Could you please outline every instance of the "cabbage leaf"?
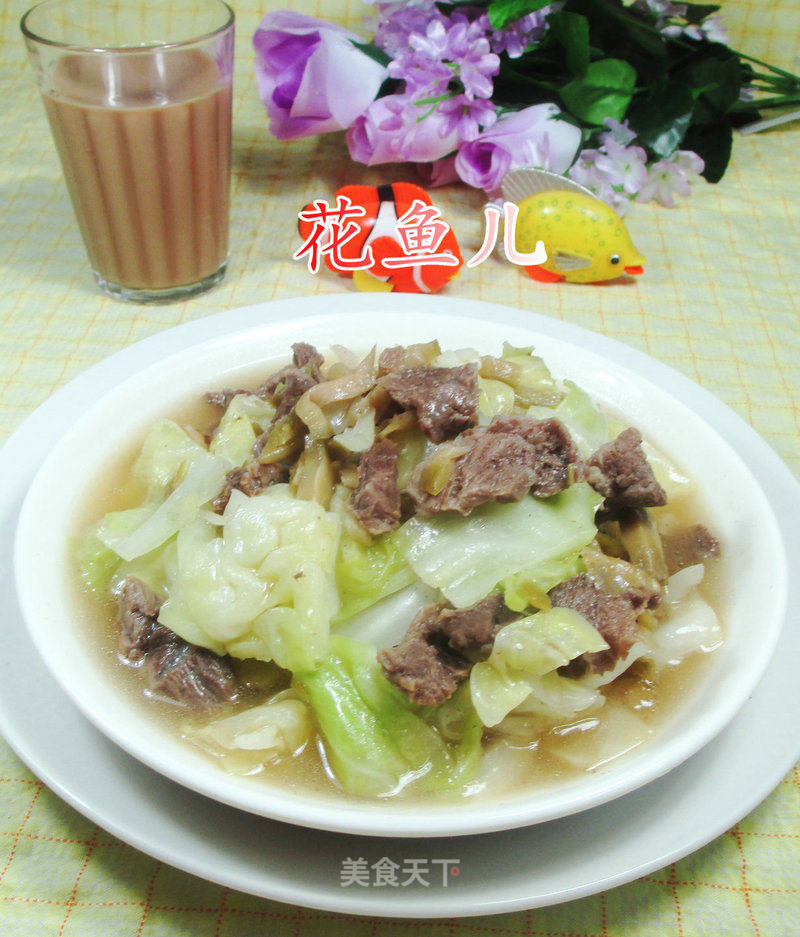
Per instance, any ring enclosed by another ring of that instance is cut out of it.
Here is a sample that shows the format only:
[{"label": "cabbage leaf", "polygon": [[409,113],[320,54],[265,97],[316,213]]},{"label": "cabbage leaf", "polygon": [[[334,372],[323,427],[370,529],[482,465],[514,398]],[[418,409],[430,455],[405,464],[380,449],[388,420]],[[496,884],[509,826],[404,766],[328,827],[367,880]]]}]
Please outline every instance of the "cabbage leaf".
[{"label": "cabbage leaf", "polygon": [[585,483],[578,483],[548,499],[537,499],[529,495],[514,504],[483,504],[466,517],[447,512],[427,518],[413,517],[397,532],[398,544],[412,569],[423,582],[439,589],[454,606],[462,608],[472,605],[487,595],[499,582],[522,571],[555,561],[565,561],[592,541],[596,535],[594,516],[603,499]]},{"label": "cabbage leaf", "polygon": [[585,652],[594,652],[607,649],[608,645],[597,630],[579,614],[571,609],[559,607],[517,620],[501,628],[497,635],[489,658],[473,666],[470,677],[470,687],[473,704],[484,725],[494,726],[530,696],[545,707],[567,714],[585,708],[595,702],[597,694],[580,686],[573,680],[558,675],[554,671]]},{"label": "cabbage leaf", "polygon": [[310,670],[327,656],[330,620],[337,607],[334,568],[341,522],[315,503],[294,499],[285,484],[271,486],[251,499],[234,490],[222,519],[222,535],[213,523],[200,517],[177,533],[177,560],[168,572],[168,596],[158,619],[188,641],[222,654],[274,662],[290,670]]},{"label": "cabbage leaf", "polygon": [[266,764],[291,755],[301,749],[310,739],[313,729],[309,707],[304,702],[281,692],[268,702],[237,713],[216,718],[199,727],[184,725],[182,735],[218,758],[229,773],[240,775],[250,775],[260,772]]},{"label": "cabbage leaf", "polygon": [[227,472],[232,466],[230,462],[209,452],[170,420],[159,420],[148,435],[132,471],[147,487],[147,498],[142,506],[105,515],[97,530],[97,538],[123,559],[129,561],[150,552],[163,544],[185,525],[193,521],[201,507],[222,490]]},{"label": "cabbage leaf", "polygon": [[[553,406],[559,402],[562,396],[547,366],[542,358],[534,354],[534,348],[517,348],[504,341],[502,354],[499,360],[501,372],[496,375],[513,389],[515,395],[516,403],[523,407],[535,405]],[[510,371],[507,377],[502,373],[504,364]]]},{"label": "cabbage leaf", "polygon": [[556,558],[522,570],[514,575],[505,578],[497,587],[503,592],[505,605],[515,612],[522,612],[532,604],[531,599],[549,591],[564,580],[577,575],[587,569],[579,551],[576,553]]},{"label": "cabbage leaf", "polygon": [[399,591],[415,581],[416,577],[398,548],[396,536],[389,534],[376,538],[369,544],[361,543],[344,531],[341,538],[335,567],[336,579],[340,602],[339,610],[333,620],[334,625],[344,622],[382,599]]},{"label": "cabbage leaf", "polygon": [[226,459],[236,466],[241,465],[249,459],[258,434],[266,430],[270,426],[276,409],[268,402],[253,394],[236,394],[228,405],[209,446],[211,452]]},{"label": "cabbage leaf", "polygon": [[427,715],[432,721],[437,715],[452,727],[459,724],[458,741],[450,741],[424,718],[420,707],[414,706],[404,693],[389,683],[379,667],[373,646],[342,636],[332,636],[330,656],[315,671],[295,675],[296,682],[302,688],[312,707],[324,740],[328,759],[340,782],[348,791],[361,795],[389,794],[416,779],[425,789],[443,790],[464,784],[474,771],[480,756],[481,727],[468,699],[463,694],[437,708],[440,712]]}]

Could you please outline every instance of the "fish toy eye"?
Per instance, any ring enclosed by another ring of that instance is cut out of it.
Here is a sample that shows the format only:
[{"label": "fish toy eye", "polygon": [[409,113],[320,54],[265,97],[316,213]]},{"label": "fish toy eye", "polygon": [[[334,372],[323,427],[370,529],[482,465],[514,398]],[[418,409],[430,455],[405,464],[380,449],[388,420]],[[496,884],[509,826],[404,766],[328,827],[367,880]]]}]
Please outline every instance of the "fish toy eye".
[{"label": "fish toy eye", "polygon": [[615,265],[619,264],[621,259],[619,255],[615,254],[610,258],[610,263],[614,265]]}]

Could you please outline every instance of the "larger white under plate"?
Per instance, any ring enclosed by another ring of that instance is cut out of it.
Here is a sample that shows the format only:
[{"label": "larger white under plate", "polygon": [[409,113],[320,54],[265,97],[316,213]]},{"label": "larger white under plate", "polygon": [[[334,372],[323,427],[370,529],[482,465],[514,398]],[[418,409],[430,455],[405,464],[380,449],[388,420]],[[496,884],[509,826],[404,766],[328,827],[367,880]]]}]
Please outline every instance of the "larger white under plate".
[{"label": "larger white under plate", "polygon": [[[443,916],[486,913],[543,905],[583,895],[635,878],[699,847],[732,824],[762,799],[792,765],[800,748],[796,728],[800,711],[800,692],[791,662],[800,650],[797,582],[790,583],[789,620],[765,678],[731,725],[703,750],[667,776],[611,803],[573,817],[506,833],[461,838],[408,841],[347,836],[311,831],[249,816],[189,792],[136,763],[94,730],[65,698],[41,664],[28,639],[15,604],[10,579],[10,543],[4,541],[1,574],[9,608],[6,620],[7,655],[0,666],[0,726],[13,747],[39,776],[79,810],[126,841],[170,863],[210,879],[254,894],[331,910],[411,916]],[[343,297],[299,300],[229,312],[158,335],[95,367],[53,397],[21,427],[0,454],[5,482],[0,506],[6,531],[12,529],[27,484],[57,435],[72,423],[91,402],[147,363],[181,349],[268,320],[289,320],[326,306],[325,313],[375,306],[374,297]],[[788,524],[800,501],[797,483],[768,447],[724,405],[675,372],[630,349],[591,333],[517,310],[438,298],[421,305],[418,297],[388,297],[387,308],[459,315],[467,319],[492,319],[501,328],[528,328],[559,341],[590,345],[595,352],[662,387],[712,425],[739,452],[767,494],[779,519],[788,554],[797,556],[800,534]],[[461,874],[444,887],[431,878],[431,887],[367,888],[339,884],[344,860],[359,857],[374,862],[386,856],[400,863],[409,858],[458,859]]]}]

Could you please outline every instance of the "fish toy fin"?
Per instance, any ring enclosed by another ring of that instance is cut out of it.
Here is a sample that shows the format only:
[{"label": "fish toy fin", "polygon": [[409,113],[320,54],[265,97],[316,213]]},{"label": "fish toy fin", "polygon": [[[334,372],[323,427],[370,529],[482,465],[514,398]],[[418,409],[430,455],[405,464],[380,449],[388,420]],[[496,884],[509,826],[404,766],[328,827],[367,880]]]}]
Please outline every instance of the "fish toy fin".
[{"label": "fish toy fin", "polygon": [[518,204],[526,198],[547,191],[577,191],[596,199],[596,195],[584,186],[567,177],[550,171],[530,168],[524,168],[508,172],[502,182],[501,189],[504,199]]},{"label": "fish toy fin", "polygon": [[353,271],[353,282],[355,286],[359,291],[368,292],[391,292],[393,288],[392,284],[387,280],[377,278],[366,270],[357,269]]},{"label": "fish toy fin", "polygon": [[383,261],[388,258],[398,258],[406,256],[399,243],[389,236],[381,236],[371,242],[372,253],[374,263],[368,272],[374,277],[386,278],[394,290],[400,292],[421,292],[414,280],[412,267],[385,267]]},{"label": "fish toy fin", "polygon": [[592,263],[589,257],[557,250],[551,255],[551,259],[560,270],[566,272],[573,272],[590,267]]},{"label": "fish toy fin", "polygon": [[562,275],[549,271],[538,265],[531,265],[524,268],[531,278],[540,282],[552,283],[561,281],[566,278]]}]

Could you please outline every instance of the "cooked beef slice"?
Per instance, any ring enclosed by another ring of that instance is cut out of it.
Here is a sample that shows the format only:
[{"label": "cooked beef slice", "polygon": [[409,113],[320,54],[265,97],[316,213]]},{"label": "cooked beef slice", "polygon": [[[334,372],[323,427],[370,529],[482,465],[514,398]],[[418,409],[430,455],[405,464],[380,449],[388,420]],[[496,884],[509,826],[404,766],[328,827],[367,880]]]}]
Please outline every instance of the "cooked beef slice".
[{"label": "cooked beef slice", "polygon": [[149,651],[161,644],[175,638],[174,633],[156,620],[162,603],[151,589],[142,581],[131,576],[125,580],[118,597],[119,650],[122,656],[131,663],[136,663],[142,660]]},{"label": "cooked beef slice", "polygon": [[704,525],[697,524],[672,534],[661,536],[668,574],[671,575],[682,569],[720,555],[720,544]]},{"label": "cooked beef slice", "polygon": [[276,418],[290,412],[303,393],[321,380],[321,369],[324,359],[314,346],[304,342],[292,344],[293,356],[293,363],[282,368],[270,376],[255,392],[242,389],[228,388],[204,394],[205,400],[209,403],[226,409],[234,397],[240,394],[254,393],[264,399],[279,398],[274,401],[278,411]]},{"label": "cooked beef slice", "polygon": [[401,517],[401,504],[398,486],[398,448],[391,440],[385,439],[376,443],[360,457],[357,486],[351,497],[350,507],[353,513],[359,521],[370,534],[378,535],[394,529],[399,525]]},{"label": "cooked beef slice", "polygon": [[392,399],[406,409],[414,410],[421,429],[433,442],[441,442],[476,424],[479,392],[477,380],[478,370],[477,364],[471,363],[454,368],[419,367],[388,374],[379,379],[379,383],[387,390]]},{"label": "cooked beef slice", "polygon": [[204,398],[208,403],[220,407],[225,411],[235,396],[249,393],[247,390],[227,388],[217,391],[204,393]]},{"label": "cooked beef slice", "polygon": [[585,471],[585,478],[595,490],[607,499],[604,506],[608,509],[663,506],[667,501],[666,493],[657,481],[641,447],[642,437],[636,428],[628,428],[612,441],[602,446],[589,458]]},{"label": "cooked beef slice", "polygon": [[407,693],[413,702],[422,705],[437,705],[452,696],[461,680],[468,676],[473,663],[462,655],[466,654],[488,656],[497,633],[503,625],[520,617],[505,606],[502,595],[497,593],[466,609],[452,609],[440,603],[427,606],[414,619],[402,641],[395,647],[379,652],[378,659],[387,678]]},{"label": "cooked beef slice", "polygon": [[467,452],[455,461],[453,473],[444,489],[434,496],[424,490],[422,483],[429,459],[415,468],[406,490],[423,512],[457,511],[465,516],[485,501],[513,502],[521,500],[529,491],[538,497],[549,497],[567,488],[569,483],[569,465],[577,461],[579,455],[562,423],[554,418],[539,421],[527,418],[496,416],[488,426],[475,428],[459,435],[457,444],[467,446]]},{"label": "cooked beef slice", "polygon": [[438,705],[453,695],[460,681],[467,677],[471,668],[471,664],[448,648],[446,638],[441,632],[439,618],[442,606],[436,604],[425,607],[414,619],[402,641],[393,648],[380,651],[377,656],[383,672],[390,681],[408,694],[412,702],[422,705]]},{"label": "cooked beef slice", "polygon": [[470,654],[475,653],[486,656],[490,653],[497,633],[506,624],[521,617],[506,606],[501,593],[497,593],[466,609],[444,609],[439,616],[440,629],[447,639],[449,647],[460,654]]},{"label": "cooked beef slice", "polygon": [[318,380],[309,374],[307,370],[298,368],[293,365],[289,365],[269,377],[266,382],[260,386],[257,392],[258,396],[272,401],[276,408],[275,420],[290,413],[303,394],[317,384]]},{"label": "cooked beef slice", "polygon": [[280,369],[269,377],[256,391],[257,395],[265,399],[271,400],[276,407],[276,412],[273,422],[291,411],[304,393],[320,382],[323,359],[314,347],[306,343],[296,343],[292,346],[293,352],[293,363]]},{"label": "cooked beef slice", "polygon": [[602,673],[612,668],[618,659],[625,656],[637,638],[636,625],[637,611],[629,598],[609,595],[601,591],[587,574],[583,573],[559,584],[549,594],[553,606],[570,608],[580,614],[598,630],[609,646],[607,650],[580,655],[580,664],[570,667],[570,675],[577,675],[582,669],[595,673]]},{"label": "cooked beef slice", "polygon": [[207,708],[234,699],[238,692],[237,680],[226,660],[205,649],[191,645],[157,620],[162,602],[147,585],[137,578],[129,577],[124,583],[119,596],[119,647],[122,657],[130,664],[143,664],[153,692],[157,694],[194,707]]},{"label": "cooked beef slice", "polygon": [[195,708],[211,709],[220,704],[233,701],[238,695],[237,681],[227,661],[208,650],[178,639],[164,643],[151,651],[145,661],[149,672],[151,691],[155,694]]},{"label": "cooked beef slice", "polygon": [[303,342],[299,342],[292,345],[294,366],[300,369],[307,368],[312,376],[318,383],[321,379],[321,368],[324,362],[324,358],[313,345]]},{"label": "cooked beef slice", "polygon": [[270,485],[288,480],[289,471],[287,467],[277,463],[263,464],[255,459],[242,466],[232,469],[227,473],[223,489],[213,502],[213,511],[218,514],[223,514],[226,508],[233,490],[239,490],[249,497],[253,497]]}]

